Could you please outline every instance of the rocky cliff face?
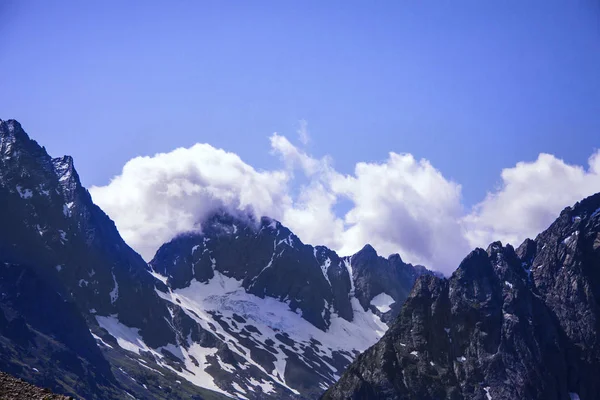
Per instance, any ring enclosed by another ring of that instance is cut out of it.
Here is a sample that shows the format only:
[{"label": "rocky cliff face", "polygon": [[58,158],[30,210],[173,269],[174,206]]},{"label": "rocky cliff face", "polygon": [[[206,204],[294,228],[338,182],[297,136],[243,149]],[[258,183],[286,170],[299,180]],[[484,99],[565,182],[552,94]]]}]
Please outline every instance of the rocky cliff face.
[{"label": "rocky cliff face", "polygon": [[600,384],[596,378],[600,370],[600,347],[598,343],[600,286],[600,193],[565,209],[554,223],[534,240],[526,240],[518,249],[495,242],[487,250],[477,249],[468,255],[449,280],[425,275],[418,279],[398,318],[379,342],[357,358],[335,385],[326,392],[322,399],[560,399],[600,399]]},{"label": "rocky cliff face", "polygon": [[89,194],[81,185],[71,157],[52,158],[35,141],[31,140],[16,121],[0,122],[0,204],[0,219],[4,222],[0,228],[0,251],[3,261],[29,264],[46,280],[53,283],[64,296],[75,301],[79,308],[92,314],[107,315],[118,314],[120,320],[130,326],[139,328],[147,341],[159,345],[175,339],[162,317],[169,314],[165,306],[154,293],[154,280],[147,272],[147,266],[141,257],[125,244],[119,235],[113,222],[93,203]]},{"label": "rocky cliff face", "polygon": [[[163,377],[178,376],[172,370],[160,371],[167,363],[169,344],[177,343],[180,325],[188,322],[184,317],[173,321],[176,310],[157,295],[155,289],[156,279],[151,276],[143,259],[123,242],[113,222],[93,203],[87,190],[82,187],[70,157],[51,158],[42,147],[28,137],[17,121],[0,121],[0,255],[0,346],[0,368],[17,376],[58,392],[90,398],[123,398],[126,392],[140,398],[153,398],[152,389],[163,391],[170,389]],[[100,323],[108,322],[121,327],[126,327],[149,346],[159,350],[152,357],[159,371],[151,384],[141,384],[147,374],[141,364],[132,360]],[[169,397],[178,398],[196,386],[190,384],[177,387]],[[196,388],[197,395],[205,392]]]}]

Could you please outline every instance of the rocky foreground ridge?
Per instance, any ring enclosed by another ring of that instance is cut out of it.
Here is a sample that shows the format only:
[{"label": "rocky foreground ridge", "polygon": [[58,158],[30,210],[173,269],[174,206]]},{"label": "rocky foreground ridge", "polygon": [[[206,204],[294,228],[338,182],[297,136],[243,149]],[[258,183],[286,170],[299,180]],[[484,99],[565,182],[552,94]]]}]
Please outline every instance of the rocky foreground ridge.
[{"label": "rocky foreground ridge", "polygon": [[73,400],[72,397],[62,395],[54,394],[48,389],[41,388],[30,384],[20,379],[16,378],[4,373],[0,372],[0,399],[3,400]]}]

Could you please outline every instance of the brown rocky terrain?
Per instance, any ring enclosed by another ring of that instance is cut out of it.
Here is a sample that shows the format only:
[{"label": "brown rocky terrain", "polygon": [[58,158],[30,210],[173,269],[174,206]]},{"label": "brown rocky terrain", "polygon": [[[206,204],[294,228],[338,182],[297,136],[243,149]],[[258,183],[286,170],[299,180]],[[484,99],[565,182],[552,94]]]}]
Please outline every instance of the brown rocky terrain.
[{"label": "brown rocky terrain", "polygon": [[51,393],[50,389],[41,388],[30,384],[20,379],[16,378],[4,373],[0,372],[0,399],[5,400],[70,400],[75,398]]}]

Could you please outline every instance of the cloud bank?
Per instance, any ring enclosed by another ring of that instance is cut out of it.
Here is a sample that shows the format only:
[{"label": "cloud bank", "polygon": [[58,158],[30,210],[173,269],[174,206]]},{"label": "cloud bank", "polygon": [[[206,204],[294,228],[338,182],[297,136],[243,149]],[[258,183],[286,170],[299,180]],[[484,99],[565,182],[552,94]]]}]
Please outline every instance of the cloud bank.
[{"label": "cloud bank", "polygon": [[533,162],[519,162],[515,167],[504,169],[501,174],[502,185],[499,190],[487,194],[486,198],[474,208],[470,214],[464,218],[467,238],[472,245],[479,245],[495,240],[519,244],[527,237],[533,237],[548,227],[553,222],[564,207],[571,205],[585,197],[600,191],[600,151],[595,151],[589,159],[587,169],[576,165],[570,165],[552,155],[543,153]]},{"label": "cloud bank", "polygon": [[281,214],[291,203],[288,193],[288,175],[283,171],[258,171],[242,161],[238,156],[205,144],[197,144],[188,149],[180,148],[168,153],[163,153],[150,157],[137,157],[127,162],[120,175],[114,178],[107,186],[90,188],[90,192],[94,200],[115,222],[125,241],[149,261],[160,245],[168,241],[179,233],[200,229],[200,221],[209,213],[221,207],[232,209],[253,211],[257,215]]},{"label": "cloud bank", "polygon": [[[90,188],[94,201],[106,211],[115,222],[124,239],[148,261],[160,245],[182,232],[201,229],[200,221],[209,213],[221,207],[254,212],[258,216],[267,215],[279,220],[297,234],[306,243],[327,245],[343,255],[352,254],[369,242],[383,255],[398,253],[407,261],[422,264],[445,273],[451,273],[473,247],[483,247],[497,239],[515,245],[545,229],[564,207],[600,190],[600,151],[591,155],[587,168],[568,164],[552,155],[542,153],[534,162],[521,162],[501,172],[502,185],[469,211],[461,203],[461,185],[448,179],[426,159],[417,160],[410,154],[389,153],[388,158],[380,163],[358,162],[352,174],[342,174],[334,169],[331,158],[316,159],[294,145],[284,136],[273,134],[270,138],[271,152],[281,160],[281,168],[269,171],[257,171],[235,154],[203,144],[146,157],[138,157],[128,161],[121,172],[107,186]],[[336,214],[336,204],[341,201],[349,202],[351,208],[343,215]],[[301,126],[301,142],[309,140],[305,121]],[[301,175],[303,184],[296,183]]]}]

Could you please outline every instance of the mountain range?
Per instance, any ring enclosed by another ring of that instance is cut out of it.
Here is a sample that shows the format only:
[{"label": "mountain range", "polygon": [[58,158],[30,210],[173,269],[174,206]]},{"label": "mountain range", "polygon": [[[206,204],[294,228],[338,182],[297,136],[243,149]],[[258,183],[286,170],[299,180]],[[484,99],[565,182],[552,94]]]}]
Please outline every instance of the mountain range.
[{"label": "mountain range", "polygon": [[352,256],[341,256],[327,247],[306,245],[285,226],[271,218],[237,210],[218,209],[201,221],[199,230],[182,234],[162,245],[149,264],[123,241],[113,221],[97,206],[81,183],[70,156],[53,158],[13,120],[0,122],[0,371],[55,392],[84,399],[417,399],[482,400],[515,399],[586,400],[600,398],[600,349],[598,345],[600,290],[600,193],[565,209],[548,229],[517,247],[496,242],[468,254],[449,279],[420,266],[405,263],[398,254],[382,258],[369,244]]},{"label": "mountain range", "polygon": [[0,369],[60,393],[90,398],[123,398],[122,392],[137,398],[315,398],[336,381],[355,356],[378,340],[398,314],[418,275],[431,274],[425,267],[406,264],[397,254],[383,259],[369,244],[353,256],[341,257],[327,247],[306,245],[276,220],[235,211],[219,210],[202,222],[202,230],[178,236],[160,247],[152,261],[148,264],[122,240],[112,220],[94,204],[87,190],[82,186],[71,157],[52,158],[13,120],[0,122],[0,255],[0,266],[2,297],[0,304]]}]

